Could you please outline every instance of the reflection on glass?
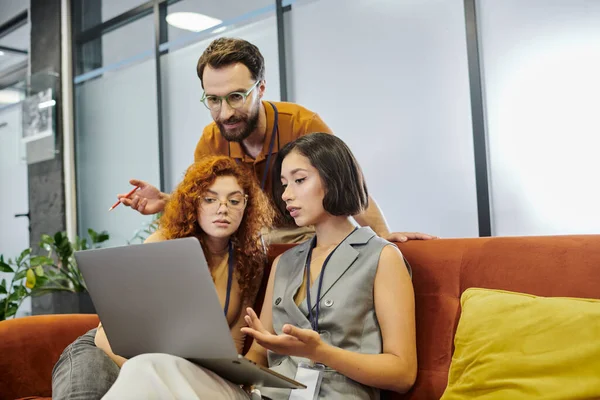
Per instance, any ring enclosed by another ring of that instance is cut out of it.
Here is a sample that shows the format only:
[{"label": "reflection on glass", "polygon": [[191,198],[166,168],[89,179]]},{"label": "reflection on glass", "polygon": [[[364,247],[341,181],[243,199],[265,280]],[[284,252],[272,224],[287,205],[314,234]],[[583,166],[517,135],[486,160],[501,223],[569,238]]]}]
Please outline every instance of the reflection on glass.
[{"label": "reflection on glass", "polygon": [[86,232],[89,227],[98,231],[106,230],[110,235],[109,246],[126,244],[150,217],[145,217],[127,207],[119,207],[108,213],[107,209],[115,202],[118,193],[126,193],[132,188],[129,179],[140,179],[159,186],[158,130],[155,69],[155,61],[151,59],[75,86],[76,134],[76,159],[79,232]]},{"label": "reflection on glass", "polygon": [[[144,0],[101,0],[101,22],[107,21],[142,4],[147,2]],[[94,2],[87,2],[90,3],[96,3]]]},{"label": "reflection on glass", "polygon": [[27,52],[29,48],[30,36],[30,28],[29,24],[27,24],[0,38],[0,46],[3,48],[0,51],[0,76],[2,76],[4,71],[11,70],[20,64],[26,65],[28,61],[28,56]]},{"label": "reflection on glass", "polygon": [[166,21],[168,25],[168,41],[173,41],[190,34],[208,30],[216,28],[206,33],[217,34],[233,29],[234,25],[239,26],[240,23],[246,23],[251,22],[254,14],[260,13],[266,8],[273,8],[275,3],[274,0],[248,0],[244,1],[234,0],[182,0],[169,5],[167,11]]},{"label": "reflection on glass", "polygon": [[105,34],[101,38],[86,43],[79,47],[77,55],[77,68],[76,76],[99,68],[109,66],[129,60],[138,61],[142,61],[153,56],[154,42],[154,25],[152,13],[137,20]]}]

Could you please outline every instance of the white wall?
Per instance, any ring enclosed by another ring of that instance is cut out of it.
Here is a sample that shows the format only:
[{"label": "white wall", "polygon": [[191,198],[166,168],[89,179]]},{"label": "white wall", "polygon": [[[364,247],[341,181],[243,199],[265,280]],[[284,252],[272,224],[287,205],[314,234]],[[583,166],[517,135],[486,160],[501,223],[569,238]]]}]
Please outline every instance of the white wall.
[{"label": "white wall", "polygon": [[108,209],[116,200],[116,194],[128,192],[132,187],[128,182],[132,177],[150,182],[158,186],[159,182],[157,114],[155,67],[153,59],[75,86],[76,118],[77,127],[76,134],[77,192],[79,227],[79,233],[86,235],[88,227],[98,231],[107,230],[111,236],[110,245],[123,245],[140,228],[150,219],[121,205],[109,213]]},{"label": "white wall", "polygon": [[[163,89],[163,105],[164,133],[167,143],[165,148],[167,184],[166,188],[171,191],[181,180],[186,169],[193,161],[194,150],[205,126],[212,122],[211,114],[200,101],[203,92],[196,70],[197,61],[210,42],[219,36],[214,36],[205,40],[172,52],[161,58],[161,66]],[[280,99],[279,70],[276,21],[274,14],[263,20],[227,32],[226,36],[239,37],[251,42],[259,47],[265,60],[267,87],[265,99],[276,101]]]},{"label": "white wall", "polygon": [[487,0],[478,2],[480,41],[484,79],[490,162],[490,174],[494,235],[521,235],[587,233],[600,233],[600,187],[598,183],[600,134],[600,1],[578,0]]},{"label": "white wall", "polygon": [[368,187],[384,212],[392,229],[405,231],[417,230],[446,237],[467,237],[478,236],[473,150],[463,2],[458,0],[347,0],[342,3],[332,0],[320,0],[312,2],[299,2],[293,6],[291,14],[291,69],[288,73],[293,81],[294,100],[319,113],[336,134],[348,143],[360,162],[366,175]]},{"label": "white wall", "polygon": [[[27,166],[21,157],[24,153],[20,147],[21,125],[21,109],[20,104],[3,109],[0,113],[0,125],[7,123],[0,130],[0,188],[3,188],[4,195],[0,196],[0,254],[4,255],[5,261],[16,258],[22,251],[30,246],[29,239],[29,221],[27,217],[15,218],[15,214],[27,213],[29,209],[28,194],[28,181]],[[27,299],[20,308],[17,316],[21,316],[31,312],[31,300]],[[0,273],[0,281],[7,278],[7,284],[11,278],[8,274]]]}]

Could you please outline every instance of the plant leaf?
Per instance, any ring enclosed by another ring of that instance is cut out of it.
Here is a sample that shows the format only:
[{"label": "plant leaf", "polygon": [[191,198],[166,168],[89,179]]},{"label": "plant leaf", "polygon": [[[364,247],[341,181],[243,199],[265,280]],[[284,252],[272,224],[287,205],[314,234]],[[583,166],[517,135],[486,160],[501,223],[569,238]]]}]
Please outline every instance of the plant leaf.
[{"label": "plant leaf", "polygon": [[54,236],[54,243],[57,245],[59,245],[61,241],[62,243],[63,237],[63,232],[59,232],[61,231],[57,232],[56,232]]},{"label": "plant leaf", "polygon": [[5,318],[8,318],[16,314],[18,308],[16,303],[10,303],[7,308]]},{"label": "plant leaf", "polygon": [[16,264],[20,266],[23,261],[25,258],[26,257],[30,255],[31,251],[31,249],[29,248],[24,250],[23,250],[20,255],[19,255],[15,261],[16,261]]},{"label": "plant leaf", "polygon": [[65,232],[57,232],[54,237],[55,241],[57,255],[63,264],[68,263],[68,258],[72,256],[73,248]]},{"label": "plant leaf", "polygon": [[40,243],[50,244],[54,244],[54,238],[51,236],[46,234],[42,234],[41,238],[41,242]]},{"label": "plant leaf", "polygon": [[55,266],[51,266],[50,268],[45,271],[45,275],[49,278],[52,279],[58,278],[56,279],[65,279],[64,276],[64,272],[57,267]]},{"label": "plant leaf", "polygon": [[5,263],[2,257],[0,257],[0,272],[4,272],[13,273],[14,271],[9,264]]},{"label": "plant leaf", "polygon": [[13,281],[18,281],[26,277],[27,271],[28,271],[27,269],[23,269],[23,270],[18,271],[15,275],[13,279]]},{"label": "plant leaf", "polygon": [[18,292],[14,291],[8,296],[7,300],[10,304],[10,302],[15,302],[19,300]]},{"label": "plant leaf", "polygon": [[52,247],[54,244],[54,238],[46,234],[43,234],[40,243],[40,247],[45,249],[47,251],[51,251]]},{"label": "plant leaf", "polygon": [[92,228],[88,229],[88,234],[90,237],[92,243],[96,243],[97,241],[97,237],[98,235]]},{"label": "plant leaf", "polygon": [[37,276],[36,280],[36,284],[35,289],[44,287],[49,280],[46,276]]},{"label": "plant leaf", "polygon": [[109,235],[106,231],[104,231],[100,233],[97,238],[96,243],[101,243],[106,241],[109,240],[110,236]]},{"label": "plant leaf", "polygon": [[7,291],[5,286],[5,282],[3,281],[1,285],[0,283],[0,294],[7,294]]},{"label": "plant leaf", "polygon": [[24,285],[17,285],[19,286],[14,286],[14,293],[20,298],[17,300],[20,300],[28,295],[26,288]]},{"label": "plant leaf", "polygon": [[54,265],[54,261],[52,258],[45,256],[35,256],[30,258],[30,266],[32,267],[43,266]]},{"label": "plant leaf", "polygon": [[39,277],[44,276],[44,270],[42,266],[38,266],[34,268],[35,274]]}]

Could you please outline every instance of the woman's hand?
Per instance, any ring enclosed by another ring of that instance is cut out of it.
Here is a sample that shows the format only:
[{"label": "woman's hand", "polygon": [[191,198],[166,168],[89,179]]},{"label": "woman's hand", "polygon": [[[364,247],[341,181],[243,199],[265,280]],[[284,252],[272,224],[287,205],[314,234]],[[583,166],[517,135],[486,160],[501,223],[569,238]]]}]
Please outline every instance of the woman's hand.
[{"label": "woman's hand", "polygon": [[286,323],[282,328],[283,334],[279,335],[273,334],[266,330],[252,308],[247,308],[248,315],[244,316],[248,327],[241,328],[244,333],[250,335],[263,347],[279,354],[302,357],[315,360],[317,355],[328,345],[322,341],[319,334],[311,329],[302,329]]},{"label": "woman's hand", "polygon": [[111,347],[101,322],[100,321],[94,340],[95,346],[103,350],[116,364],[120,369],[127,360],[127,359],[118,355],[114,354]]},{"label": "woman's hand", "polygon": [[259,400],[263,399],[260,390],[256,389],[253,385],[243,385],[242,388],[248,395],[251,400]]}]

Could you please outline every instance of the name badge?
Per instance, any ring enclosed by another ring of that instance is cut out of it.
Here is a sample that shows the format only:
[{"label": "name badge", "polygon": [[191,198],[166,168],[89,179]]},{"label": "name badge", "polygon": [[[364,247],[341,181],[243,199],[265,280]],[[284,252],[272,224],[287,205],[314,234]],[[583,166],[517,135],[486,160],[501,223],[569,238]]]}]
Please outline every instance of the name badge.
[{"label": "name badge", "polygon": [[302,362],[298,364],[298,369],[296,373],[295,380],[305,385],[307,389],[293,389],[288,400],[317,400],[318,398],[323,375],[324,367],[322,364],[310,364]]}]

